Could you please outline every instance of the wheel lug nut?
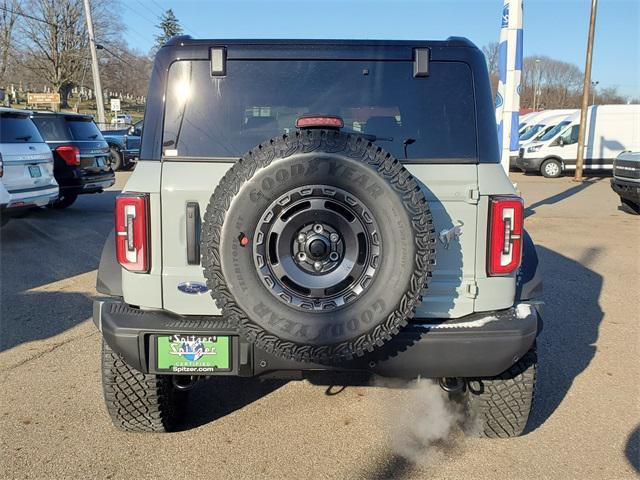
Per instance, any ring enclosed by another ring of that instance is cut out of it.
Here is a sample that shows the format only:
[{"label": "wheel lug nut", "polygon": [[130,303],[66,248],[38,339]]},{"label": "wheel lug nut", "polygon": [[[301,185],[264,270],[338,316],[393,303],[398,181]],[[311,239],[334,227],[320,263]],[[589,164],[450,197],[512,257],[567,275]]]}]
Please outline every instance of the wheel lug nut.
[{"label": "wheel lug nut", "polygon": [[336,233],[331,233],[330,237],[330,241],[334,243],[337,243],[339,239],[339,235]]},{"label": "wheel lug nut", "polygon": [[318,261],[317,260],[314,264],[314,269],[317,271],[321,270],[322,267],[322,263]]},{"label": "wheel lug nut", "polygon": [[298,255],[298,259],[301,261],[305,261],[306,259],[306,254],[303,252],[299,252]]},{"label": "wheel lug nut", "polygon": [[304,243],[306,239],[306,235],[304,233],[300,233],[298,236],[298,242],[303,243]]},{"label": "wheel lug nut", "polygon": [[337,261],[339,257],[338,253],[336,252],[331,252],[329,256],[329,259],[332,261]]},{"label": "wheel lug nut", "polygon": [[320,224],[315,224],[313,228],[313,230],[317,233],[322,233],[323,229],[322,225]]}]

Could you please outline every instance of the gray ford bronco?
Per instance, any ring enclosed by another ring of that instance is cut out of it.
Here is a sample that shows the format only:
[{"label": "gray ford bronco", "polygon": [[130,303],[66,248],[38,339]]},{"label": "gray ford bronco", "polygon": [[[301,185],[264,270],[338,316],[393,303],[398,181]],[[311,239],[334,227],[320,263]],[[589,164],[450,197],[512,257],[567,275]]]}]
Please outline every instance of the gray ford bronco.
[{"label": "gray ford bronco", "polygon": [[522,434],[532,405],[537,361],[535,343],[541,322],[534,298],[540,291],[535,248],[523,228],[523,203],[499,163],[495,118],[486,64],[482,53],[466,39],[450,38],[445,41],[316,41],[198,40],[177,36],[158,51],[151,76],[139,163],[116,202],[115,229],[104,246],[96,288],[106,296],[94,302],[94,320],[103,337],[102,378],[107,409],[115,425],[129,431],[166,431],[180,428],[189,390],[200,378],[215,382],[223,376],[297,379],[324,382],[377,375],[410,379],[418,377],[435,379],[463,409],[474,433],[490,437],[508,437]]}]

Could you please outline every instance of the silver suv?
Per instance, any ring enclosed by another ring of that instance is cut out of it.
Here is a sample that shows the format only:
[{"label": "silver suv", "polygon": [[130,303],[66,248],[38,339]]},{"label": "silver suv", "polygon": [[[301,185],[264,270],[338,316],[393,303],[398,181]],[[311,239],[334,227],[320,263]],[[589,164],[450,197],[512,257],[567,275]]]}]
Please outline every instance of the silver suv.
[{"label": "silver suv", "polygon": [[0,108],[0,222],[4,226],[11,217],[23,213],[27,210],[35,207],[46,206],[57,199],[59,192],[59,187],[54,177],[53,170],[53,157],[50,149],[41,136],[29,116],[30,112],[14,109]]},{"label": "silver suv", "polygon": [[96,288],[108,297],[94,302],[94,320],[103,336],[103,382],[107,408],[115,425],[129,431],[167,431],[178,427],[189,389],[200,379],[227,376],[300,379],[329,383],[339,374],[434,378],[464,407],[468,424],[484,436],[514,437],[524,430],[531,406],[537,362],[535,344],[541,320],[532,300],[540,290],[535,249],[523,227],[523,205],[500,165],[494,113],[484,56],[470,41],[454,37],[444,41],[212,41],[178,37],[159,50],[151,77],[139,163],[116,204],[114,232],[104,247]]}]

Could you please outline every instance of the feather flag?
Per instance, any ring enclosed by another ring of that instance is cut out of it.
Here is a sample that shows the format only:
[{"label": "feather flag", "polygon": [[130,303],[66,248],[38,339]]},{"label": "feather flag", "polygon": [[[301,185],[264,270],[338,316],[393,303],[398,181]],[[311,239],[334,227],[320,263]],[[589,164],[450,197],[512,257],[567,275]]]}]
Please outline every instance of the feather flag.
[{"label": "feather flag", "polygon": [[518,155],[519,141],[518,133],[519,127],[519,120],[521,76],[523,61],[523,33],[522,24],[523,11],[522,0],[504,0],[498,55],[499,79],[496,100],[496,117],[498,129],[498,138],[501,155],[501,162],[507,173],[509,169],[509,157]]}]

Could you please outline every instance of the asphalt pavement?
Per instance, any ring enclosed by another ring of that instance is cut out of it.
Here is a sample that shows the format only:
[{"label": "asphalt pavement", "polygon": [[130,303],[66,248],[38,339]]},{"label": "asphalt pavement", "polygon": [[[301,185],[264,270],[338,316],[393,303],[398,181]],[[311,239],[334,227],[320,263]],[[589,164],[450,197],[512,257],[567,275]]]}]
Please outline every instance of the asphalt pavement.
[{"label": "asphalt pavement", "polygon": [[41,210],[11,221],[0,233],[0,473],[6,479],[55,478],[321,478],[370,479],[457,478],[492,479],[500,478],[617,479],[638,478],[640,429],[640,219],[620,211],[608,178],[591,178],[579,185],[567,178],[553,179],[511,173],[526,201],[526,225],[538,248],[545,285],[544,329],[538,341],[539,381],[533,412],[524,437],[506,440],[464,439],[454,424],[449,434],[425,447],[405,448],[412,440],[398,425],[419,425],[427,439],[441,416],[434,413],[440,398],[432,389],[404,388],[394,382],[377,382],[377,386],[328,389],[305,382],[268,382],[229,380],[199,383],[191,398],[186,430],[166,435],[125,434],[112,427],[103,404],[99,366],[100,338],[90,318],[97,266],[105,237],[112,227],[114,198],[129,174],[119,172],[116,187],[104,194],[83,196],[67,211]]}]

